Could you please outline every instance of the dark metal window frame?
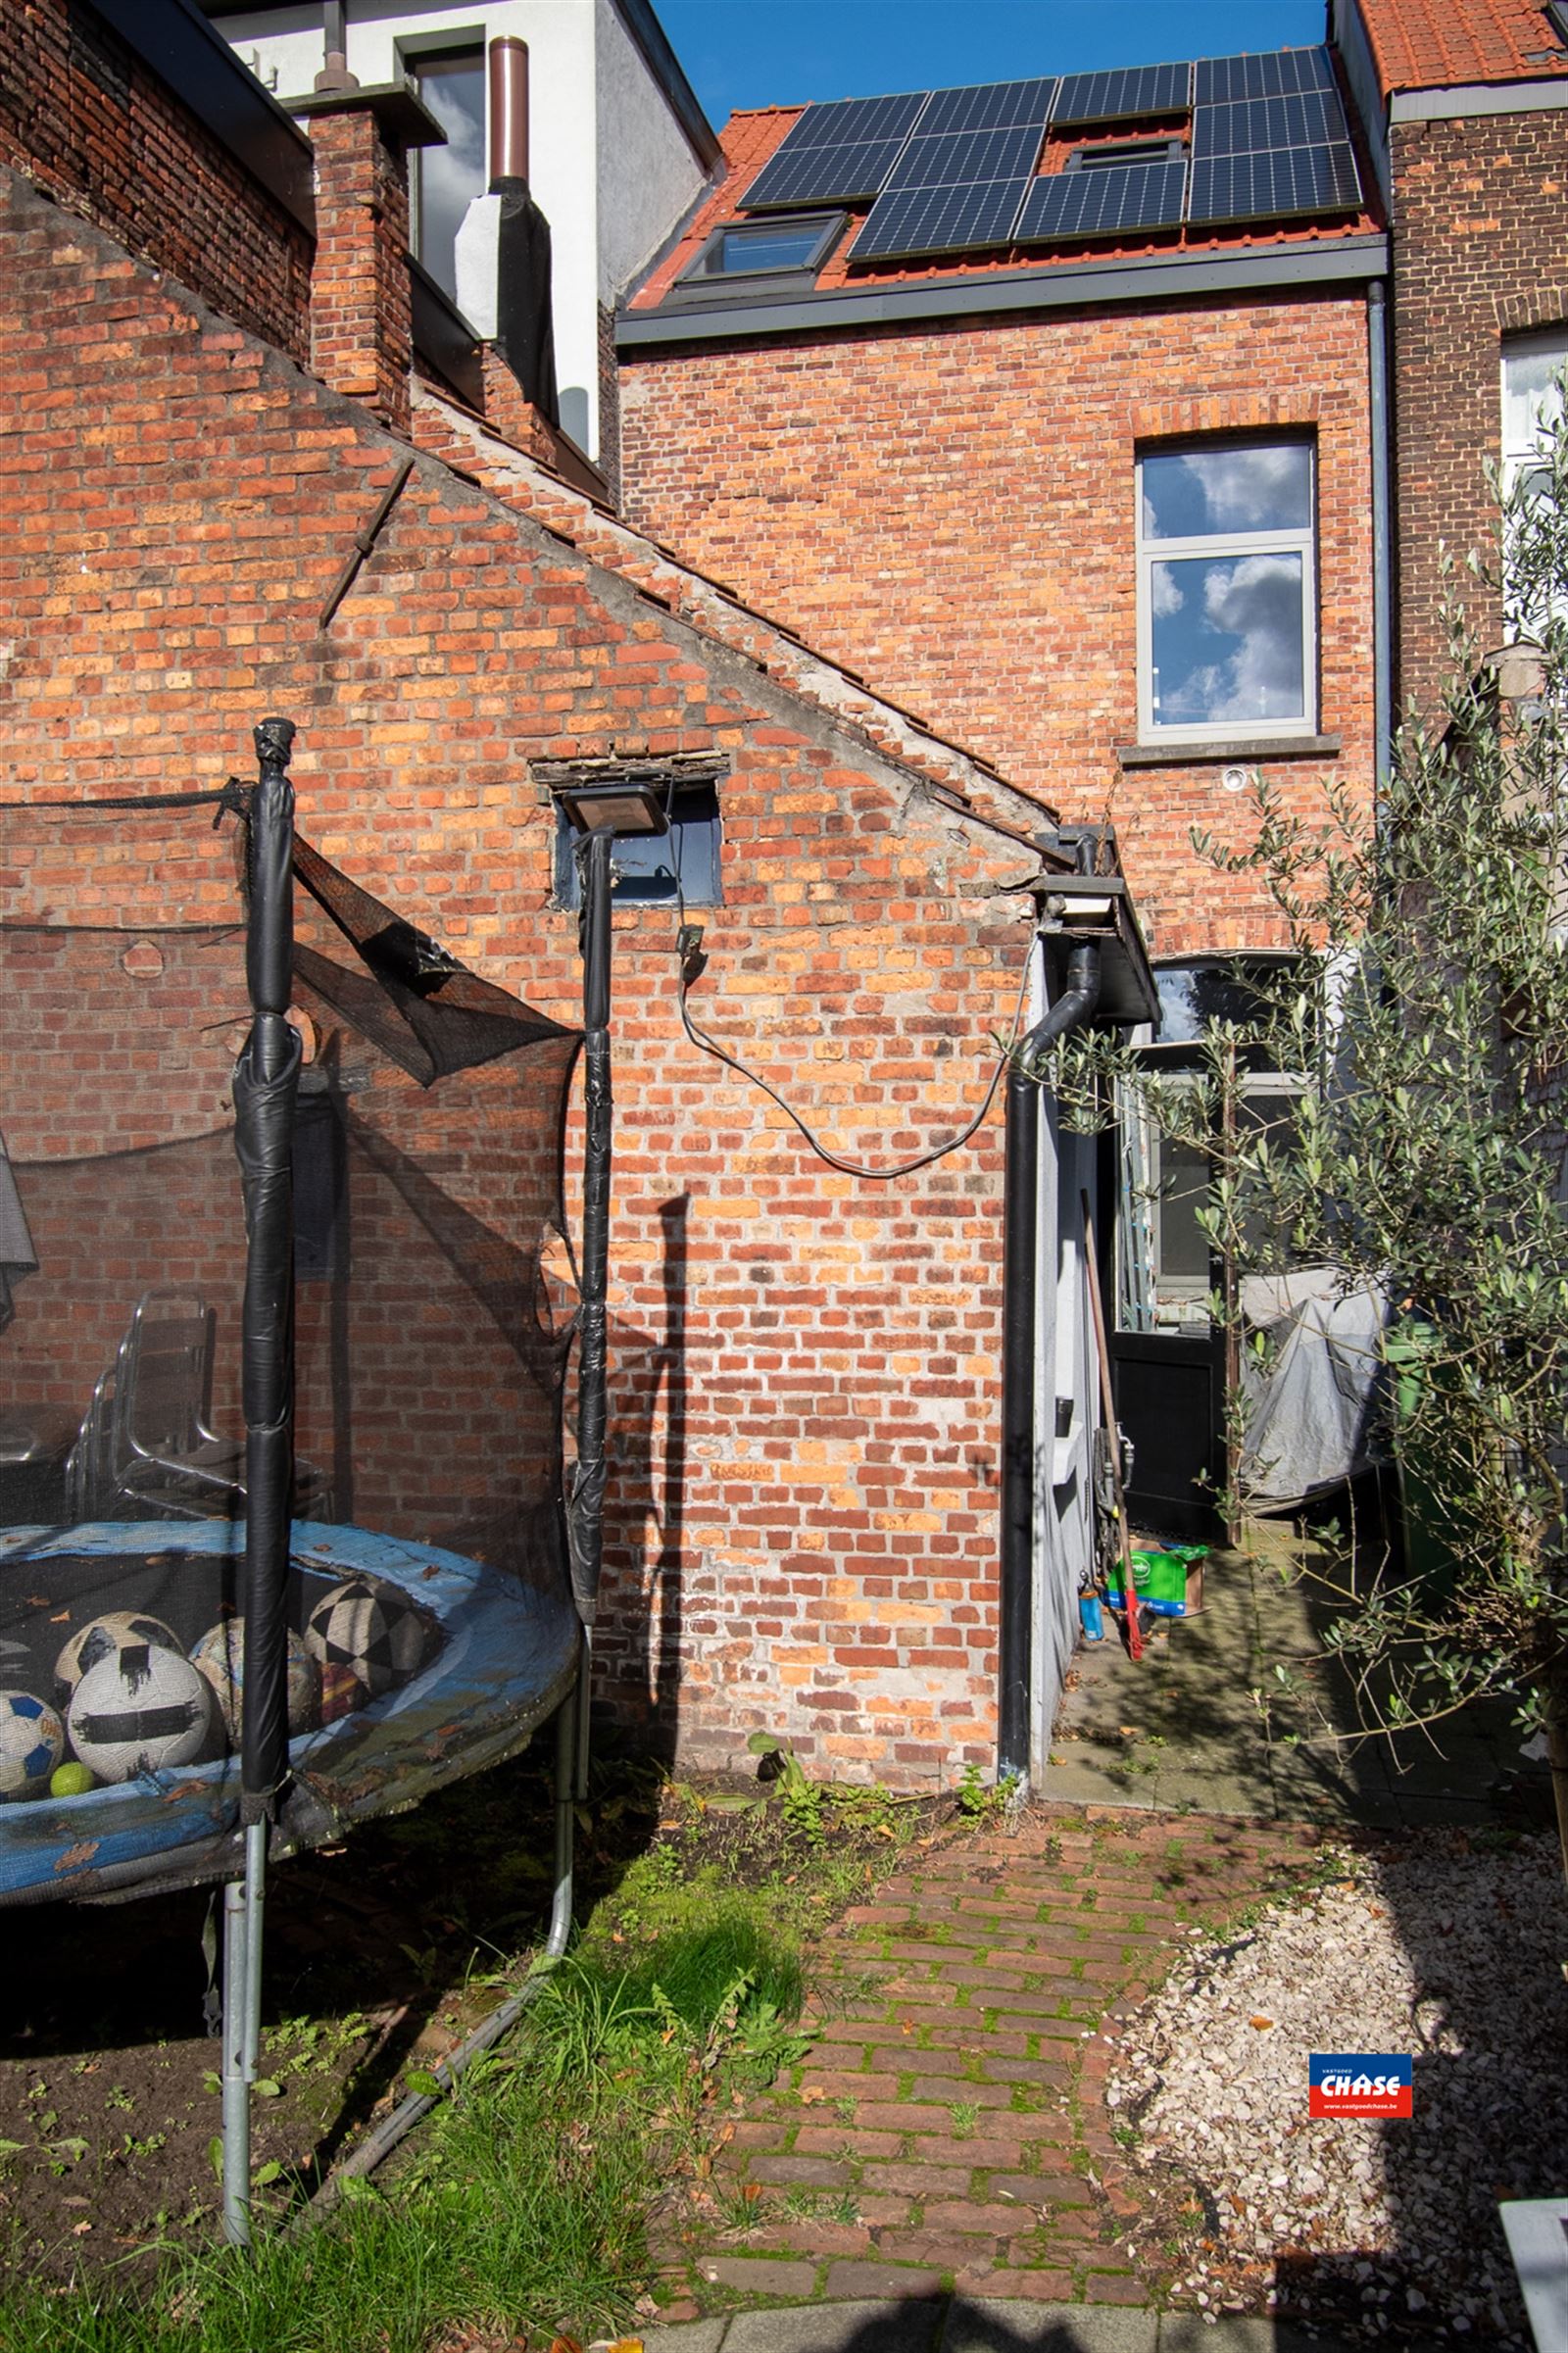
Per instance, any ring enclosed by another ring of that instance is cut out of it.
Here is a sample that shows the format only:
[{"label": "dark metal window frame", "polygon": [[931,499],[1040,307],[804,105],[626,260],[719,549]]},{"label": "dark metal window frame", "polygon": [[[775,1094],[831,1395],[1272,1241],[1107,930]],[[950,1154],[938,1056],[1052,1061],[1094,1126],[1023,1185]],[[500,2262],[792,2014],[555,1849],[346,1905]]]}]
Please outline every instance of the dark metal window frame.
[{"label": "dark metal window frame", "polygon": [[[845,229],[850,215],[842,208],[812,210],[797,216],[778,214],[760,219],[726,221],[715,225],[665,299],[666,303],[699,298],[706,304],[735,296],[755,299],[761,295],[810,289],[822,264]],[[783,229],[817,229],[815,241],[805,260],[785,266],[772,265],[735,270],[720,270],[710,268],[711,258],[721,251],[723,240],[752,231],[759,241]]]},{"label": "dark metal window frame", "polygon": [[[399,34],[394,45],[398,72],[418,90],[420,74],[433,65],[477,57],[482,73],[488,54],[485,28],[482,23],[422,33]],[[409,241],[411,255],[429,272],[420,250],[422,201],[420,183],[422,169],[421,151],[416,148],[409,153]],[[489,172],[489,126],[486,121],[486,186]]]},{"label": "dark metal window frame", "polygon": [[1179,134],[1117,140],[1074,147],[1062,168],[1067,172],[1115,168],[1138,164],[1182,161],[1186,155],[1186,144]]},{"label": "dark metal window frame", "polygon": [[[722,905],[722,810],[719,790],[722,772],[710,764],[692,771],[651,763],[631,763],[612,769],[595,763],[577,773],[579,782],[628,779],[653,784],[669,824],[666,835],[619,839],[612,850],[612,864],[623,869],[612,885],[613,905],[674,907],[678,897],[672,881],[666,888],[648,888],[652,877],[634,870],[645,854],[673,866],[678,859],[681,898],[692,907]],[[580,880],[575,852],[577,835],[558,803],[552,845],[552,905],[574,911],[580,905]]]}]

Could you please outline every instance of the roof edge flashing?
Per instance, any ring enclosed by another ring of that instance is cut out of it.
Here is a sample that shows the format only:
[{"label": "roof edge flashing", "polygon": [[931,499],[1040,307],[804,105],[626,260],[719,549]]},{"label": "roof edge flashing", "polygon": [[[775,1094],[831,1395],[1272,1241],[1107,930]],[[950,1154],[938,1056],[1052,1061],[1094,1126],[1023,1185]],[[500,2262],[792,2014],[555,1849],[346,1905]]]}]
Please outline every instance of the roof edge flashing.
[{"label": "roof edge flashing", "polygon": [[705,310],[622,309],[615,319],[616,344],[621,350],[744,336],[826,332],[841,328],[1013,312],[1218,295],[1319,283],[1358,284],[1388,274],[1388,238],[1376,231],[1316,243],[1242,248],[1226,254],[1129,257],[869,287],[819,289],[804,296]]},{"label": "roof edge flashing", "polygon": [[1494,82],[1427,86],[1396,90],[1389,99],[1389,120],[1393,123],[1568,109],[1568,74]]}]

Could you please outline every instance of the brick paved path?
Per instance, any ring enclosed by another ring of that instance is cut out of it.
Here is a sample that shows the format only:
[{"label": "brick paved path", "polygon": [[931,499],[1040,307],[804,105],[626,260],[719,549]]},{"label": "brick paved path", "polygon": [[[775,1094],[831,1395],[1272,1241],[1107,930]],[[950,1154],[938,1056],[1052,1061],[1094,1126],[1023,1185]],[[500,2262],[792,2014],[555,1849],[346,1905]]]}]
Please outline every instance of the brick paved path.
[{"label": "brick paved path", "polygon": [[1031,1808],[1015,1836],[994,1829],[952,1834],[898,1870],[875,1903],[851,1910],[819,1954],[809,2057],[741,2114],[715,2167],[711,2212],[678,2252],[696,2309],[713,2309],[744,2293],[793,2299],[932,2293],[943,2286],[988,2296],[1146,2305],[1160,2282],[1127,2248],[1124,2220],[1142,2211],[1145,2194],[1123,2169],[1102,2094],[1111,2051],[1100,2029],[1161,1981],[1186,1925],[1226,1917],[1304,1871],[1323,1835],[1314,1828],[1065,1808]]}]

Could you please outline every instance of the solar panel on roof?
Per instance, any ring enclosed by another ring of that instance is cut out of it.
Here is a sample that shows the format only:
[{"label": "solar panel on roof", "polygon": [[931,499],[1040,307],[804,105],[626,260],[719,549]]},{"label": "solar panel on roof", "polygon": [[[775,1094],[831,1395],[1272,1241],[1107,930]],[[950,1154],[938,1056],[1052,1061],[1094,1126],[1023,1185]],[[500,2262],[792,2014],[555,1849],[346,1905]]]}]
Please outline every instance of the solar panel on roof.
[{"label": "solar panel on roof", "polygon": [[1178,226],[1182,219],[1186,167],[1180,160],[1063,172],[1030,182],[1015,234],[1017,243],[1055,241]]},{"label": "solar panel on roof", "polygon": [[971,130],[982,130],[1045,123],[1057,83],[1055,76],[934,91],[918,125],[921,137]]},{"label": "solar panel on roof", "polygon": [[1328,52],[1321,47],[1199,60],[1194,71],[1194,106],[1336,87]]},{"label": "solar panel on roof", "polygon": [[808,108],[739,202],[745,210],[780,208],[818,203],[861,201],[875,196],[929,96],[923,91],[867,99],[829,102]]},{"label": "solar panel on roof", "polygon": [[1194,160],[1187,218],[1193,222],[1266,220],[1356,207],[1361,197],[1352,152],[1347,141]]},{"label": "solar panel on roof", "polygon": [[1184,63],[1082,73],[1064,76],[1052,115],[1053,127],[1125,120],[1184,111],[1188,106],[1192,67]]},{"label": "solar panel on roof", "polygon": [[884,185],[886,194],[906,188],[937,187],[1025,177],[1034,170],[1043,136],[1043,124],[1031,126],[963,132],[935,137],[919,134],[908,140]]},{"label": "solar panel on roof", "polygon": [[1029,180],[1023,178],[890,192],[879,199],[850,251],[851,261],[891,260],[930,256],[940,253],[992,248],[1007,244]]},{"label": "solar panel on roof", "polygon": [[913,126],[930,93],[923,91],[887,96],[818,103],[808,108],[778,150],[858,143],[906,135]]},{"label": "solar panel on roof", "polygon": [[782,146],[740,201],[746,211],[787,208],[815,204],[865,201],[876,196],[905,146],[903,138],[887,139],[789,152]]},{"label": "solar panel on roof", "polygon": [[1344,113],[1337,91],[1323,90],[1198,106],[1193,115],[1193,153],[1195,158],[1250,153],[1342,141],[1348,137]]}]

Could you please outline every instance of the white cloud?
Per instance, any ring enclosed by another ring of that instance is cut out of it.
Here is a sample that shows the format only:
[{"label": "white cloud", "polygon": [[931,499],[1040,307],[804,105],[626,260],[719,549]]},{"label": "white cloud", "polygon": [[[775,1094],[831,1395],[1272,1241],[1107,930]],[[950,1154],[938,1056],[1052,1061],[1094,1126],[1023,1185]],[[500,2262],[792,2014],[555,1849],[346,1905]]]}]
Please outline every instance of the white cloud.
[{"label": "white cloud", "polygon": [[1155,564],[1152,568],[1152,612],[1156,617],[1165,617],[1183,609],[1186,601],[1175,580],[1174,567],[1166,564]]},{"label": "white cloud", "polygon": [[1252,530],[1303,524],[1308,518],[1309,459],[1304,444],[1282,444],[1185,453],[1180,462],[1200,488],[1206,508],[1206,527],[1210,530]]},{"label": "white cloud", "polygon": [[1236,639],[1235,649],[1216,662],[1194,665],[1172,686],[1169,682],[1171,664],[1162,670],[1161,715],[1170,723],[1257,721],[1301,715],[1304,711],[1301,615],[1302,580],[1299,557],[1261,555],[1205,566],[1203,606],[1205,628]]}]

